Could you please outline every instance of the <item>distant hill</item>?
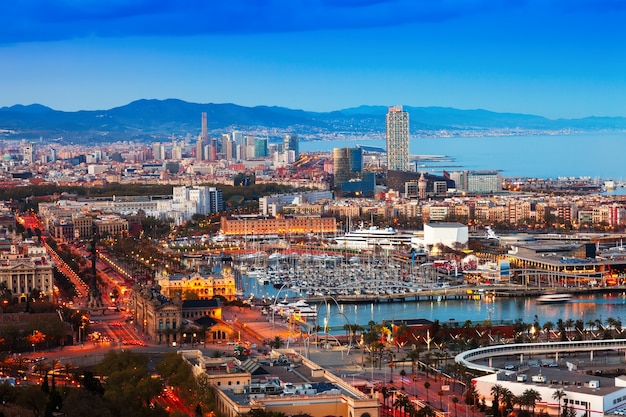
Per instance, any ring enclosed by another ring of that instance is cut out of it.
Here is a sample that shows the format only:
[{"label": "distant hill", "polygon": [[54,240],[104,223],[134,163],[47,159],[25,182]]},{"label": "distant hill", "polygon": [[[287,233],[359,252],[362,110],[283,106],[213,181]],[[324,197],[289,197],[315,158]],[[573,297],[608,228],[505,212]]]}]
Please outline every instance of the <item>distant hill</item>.
[{"label": "distant hill", "polygon": [[[328,134],[360,136],[384,133],[387,106],[363,106],[330,112],[315,112],[268,106],[245,107],[234,104],[191,103],[175,99],[160,100],[142,99],[123,106],[107,110],[63,112],[38,104],[13,106],[0,108],[0,131],[5,138],[16,139],[44,138],[78,142],[94,141],[139,140],[153,141],[173,135],[199,134],[201,127],[201,112],[207,112],[209,129],[214,134],[236,129],[246,132],[262,132],[270,137],[278,136],[291,131],[299,134],[305,139]],[[481,132],[499,130],[544,131],[626,129],[626,118],[616,117],[593,117],[578,119],[563,119],[553,120],[534,115],[492,112],[484,110],[464,110],[440,107],[417,107],[403,106],[410,114],[410,123],[412,134],[435,135],[440,131]]]}]

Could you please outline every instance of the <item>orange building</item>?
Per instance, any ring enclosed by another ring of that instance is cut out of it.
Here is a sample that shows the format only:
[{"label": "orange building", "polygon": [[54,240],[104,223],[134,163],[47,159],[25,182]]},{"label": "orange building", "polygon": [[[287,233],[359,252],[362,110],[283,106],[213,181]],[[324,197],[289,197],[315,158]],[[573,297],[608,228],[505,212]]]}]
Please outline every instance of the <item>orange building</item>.
[{"label": "orange building", "polygon": [[242,236],[253,235],[261,236],[266,235],[279,235],[283,236],[294,235],[304,235],[309,233],[318,234],[334,234],[337,229],[335,217],[309,216],[303,216],[283,217],[277,218],[264,216],[262,217],[227,217],[223,216],[221,219],[221,232],[225,235],[238,235]]}]

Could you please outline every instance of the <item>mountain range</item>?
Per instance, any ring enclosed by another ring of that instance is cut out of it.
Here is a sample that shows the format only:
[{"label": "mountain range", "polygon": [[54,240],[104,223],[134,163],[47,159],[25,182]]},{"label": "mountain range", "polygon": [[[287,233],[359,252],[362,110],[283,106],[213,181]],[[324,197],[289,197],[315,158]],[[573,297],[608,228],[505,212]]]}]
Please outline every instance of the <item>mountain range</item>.
[{"label": "mountain range", "polygon": [[[136,140],[153,141],[173,136],[198,135],[201,129],[201,112],[207,112],[209,132],[214,135],[235,130],[278,137],[285,133],[298,133],[304,140],[336,135],[344,137],[362,137],[370,135],[384,136],[387,106],[362,106],[329,112],[315,112],[278,107],[265,106],[247,107],[234,104],[198,104],[175,99],[158,100],[154,99],[141,99],[123,106],[105,110],[66,112],[57,110],[38,104],[13,106],[0,108],[0,136],[6,139],[38,139],[76,142],[108,142],[120,140]],[[517,132],[521,134],[577,131],[626,130],[626,117],[590,117],[575,119],[550,119],[535,115],[495,112],[484,110],[464,110],[440,107],[403,107],[410,115],[411,136],[430,136],[474,134]]]}]

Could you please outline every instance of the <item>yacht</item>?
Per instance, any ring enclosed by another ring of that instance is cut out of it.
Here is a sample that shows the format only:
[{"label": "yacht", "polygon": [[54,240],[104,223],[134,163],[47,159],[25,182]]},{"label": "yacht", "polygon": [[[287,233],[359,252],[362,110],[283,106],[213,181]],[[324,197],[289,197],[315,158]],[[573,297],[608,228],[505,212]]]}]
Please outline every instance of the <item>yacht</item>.
[{"label": "yacht", "polygon": [[568,302],[572,300],[572,295],[570,294],[562,294],[555,293],[551,294],[546,294],[541,296],[537,298],[536,302],[539,303],[543,304],[556,303],[564,303]]},{"label": "yacht", "polygon": [[312,318],[316,318],[318,314],[317,309],[313,306],[309,305],[306,301],[301,299],[296,302],[289,305],[292,313],[291,313],[296,319],[305,320]]},{"label": "yacht", "polygon": [[337,246],[350,249],[371,249],[377,246],[387,249],[393,249],[399,246],[404,245],[410,246],[412,235],[408,234],[400,234],[392,228],[379,228],[375,226],[367,228],[361,227],[336,238]]}]

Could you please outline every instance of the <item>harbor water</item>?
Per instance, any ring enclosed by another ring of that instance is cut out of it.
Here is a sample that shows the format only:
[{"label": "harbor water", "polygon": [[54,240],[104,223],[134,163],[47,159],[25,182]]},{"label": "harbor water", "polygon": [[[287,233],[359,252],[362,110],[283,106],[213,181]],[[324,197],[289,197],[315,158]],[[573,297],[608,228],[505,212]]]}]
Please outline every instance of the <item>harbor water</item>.
[{"label": "harbor water", "polygon": [[[604,323],[609,317],[626,321],[626,294],[620,292],[575,296],[569,303],[541,304],[531,297],[506,297],[482,298],[475,300],[437,300],[377,302],[370,302],[354,304],[341,304],[336,302],[333,297],[326,297],[321,303],[317,304],[318,314],[315,324],[321,326],[325,325],[335,330],[340,329],[346,324],[356,323],[364,327],[371,321],[379,323],[385,320],[396,320],[421,318],[442,322],[457,322],[461,325],[468,320],[479,323],[489,320],[495,322],[503,321],[512,323],[519,319],[526,323],[532,323],[536,316],[541,324],[551,320],[554,324],[560,319],[566,320],[570,319],[575,320],[582,319],[585,323],[591,320],[600,320]],[[263,299],[272,305],[276,300],[306,298],[303,294],[285,287],[281,291],[270,284],[263,285],[256,280],[242,276],[246,296],[253,294],[256,299]]]}]

